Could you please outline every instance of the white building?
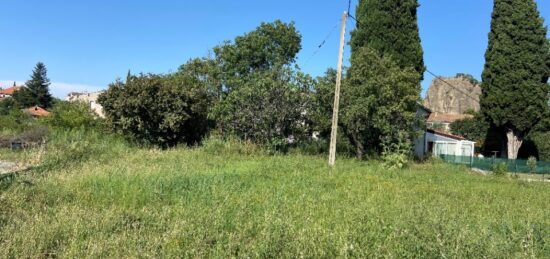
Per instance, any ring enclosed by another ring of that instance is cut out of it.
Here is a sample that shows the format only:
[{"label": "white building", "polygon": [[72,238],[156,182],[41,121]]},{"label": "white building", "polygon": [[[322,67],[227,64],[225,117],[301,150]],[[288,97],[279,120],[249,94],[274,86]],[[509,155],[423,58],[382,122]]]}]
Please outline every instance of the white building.
[{"label": "white building", "polygon": [[475,150],[475,142],[466,139],[462,137],[439,131],[433,130],[426,130],[422,137],[416,141],[414,147],[416,156],[420,158],[425,158],[430,155],[435,156],[448,155],[466,157],[473,157]]},{"label": "white building", "polygon": [[97,100],[99,96],[104,91],[98,91],[100,92],[95,92],[91,93],[83,92],[85,93],[75,92],[69,93],[65,100],[71,102],[83,102],[89,105],[90,105],[90,107],[99,117],[104,118],[103,108],[98,102],[97,104]]}]

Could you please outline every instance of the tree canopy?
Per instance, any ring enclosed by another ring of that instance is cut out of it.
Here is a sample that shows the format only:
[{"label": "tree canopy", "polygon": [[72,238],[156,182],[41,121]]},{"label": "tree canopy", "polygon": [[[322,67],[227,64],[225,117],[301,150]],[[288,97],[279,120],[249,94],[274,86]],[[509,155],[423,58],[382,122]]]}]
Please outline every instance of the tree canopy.
[{"label": "tree canopy", "polygon": [[550,47],[547,37],[547,30],[533,0],[495,0],[489,37],[489,45],[485,56],[486,62],[482,77],[481,111],[491,124],[498,128],[507,135],[508,142],[507,149],[508,158],[515,159],[525,137],[543,117],[548,108],[548,94],[550,89],[547,83],[550,72]]},{"label": "tree canopy", "polygon": [[17,91],[14,96],[15,100],[23,107],[39,106],[46,109],[53,107],[53,99],[49,91],[50,80],[47,76],[47,71],[46,67],[43,63],[39,62],[35,67],[31,76],[31,79],[26,82],[24,87]]}]

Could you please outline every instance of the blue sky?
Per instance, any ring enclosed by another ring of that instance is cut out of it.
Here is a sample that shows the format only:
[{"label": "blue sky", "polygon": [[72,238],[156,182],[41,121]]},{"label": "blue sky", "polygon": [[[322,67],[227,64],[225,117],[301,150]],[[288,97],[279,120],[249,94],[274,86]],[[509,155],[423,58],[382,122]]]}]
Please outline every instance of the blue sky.
[{"label": "blue sky", "polygon": [[[260,22],[278,19],[295,22],[303,37],[302,50],[299,54],[298,63],[304,71],[316,76],[321,75],[329,67],[335,67],[337,61],[338,31],[333,29],[339,22],[342,12],[347,9],[347,0],[261,0],[204,0],[200,1],[178,0],[106,0],[84,1],[54,0],[1,0],[0,32],[3,37],[0,41],[0,87],[7,87],[14,81],[23,82],[28,79],[35,64],[40,60],[46,64],[52,84],[51,89],[55,96],[62,97],[70,91],[95,90],[104,88],[118,77],[124,77],[129,69],[134,73],[141,72],[168,73],[191,58],[208,55],[210,49],[224,41],[254,29]],[[492,0],[420,0],[419,23],[426,64],[431,71],[444,76],[454,75],[459,72],[471,74],[479,78],[482,71],[492,8]],[[550,20],[550,0],[538,0],[539,9],[546,20]],[[332,30],[333,32],[322,49],[312,57],[318,46]],[[433,79],[429,74],[422,85],[426,88]],[[349,47],[346,46],[346,63],[349,57]],[[349,21],[348,28],[353,28],[353,22]]]}]

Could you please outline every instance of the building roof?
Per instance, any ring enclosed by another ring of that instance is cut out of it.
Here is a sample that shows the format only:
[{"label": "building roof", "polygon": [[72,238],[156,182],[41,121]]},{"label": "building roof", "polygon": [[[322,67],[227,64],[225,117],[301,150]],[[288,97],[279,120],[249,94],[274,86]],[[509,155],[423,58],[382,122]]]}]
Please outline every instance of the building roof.
[{"label": "building roof", "polygon": [[[464,141],[471,141],[461,136],[457,135],[455,135],[441,131],[429,129],[428,128],[427,132],[430,133],[441,136],[457,140]],[[472,140],[471,142],[473,142]]]},{"label": "building roof", "polygon": [[12,95],[16,92],[14,91],[18,91],[21,87],[16,86],[12,86],[12,87],[5,89],[0,89],[0,94],[11,95]]},{"label": "building roof", "polygon": [[465,114],[447,114],[434,112],[430,114],[427,121],[430,122],[443,122],[450,123],[468,118],[473,118],[473,115]]},{"label": "building roof", "polygon": [[46,110],[38,106],[34,106],[26,109],[24,111],[33,116],[38,117],[42,117],[47,116],[51,113]]}]

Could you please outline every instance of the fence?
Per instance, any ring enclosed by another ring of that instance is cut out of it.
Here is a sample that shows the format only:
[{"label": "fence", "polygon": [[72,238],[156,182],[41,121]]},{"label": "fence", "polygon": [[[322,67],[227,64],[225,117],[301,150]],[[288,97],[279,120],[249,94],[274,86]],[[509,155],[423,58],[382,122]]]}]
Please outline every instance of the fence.
[{"label": "fence", "polygon": [[[498,158],[483,158],[475,157],[463,156],[441,155],[440,158],[449,163],[466,165],[466,166],[487,171],[492,171],[494,166],[500,164],[505,163],[508,169],[508,172],[515,173],[533,173],[527,164],[527,160],[513,160]],[[537,165],[534,173],[539,174],[550,174],[550,162],[541,161],[537,161]]]}]

